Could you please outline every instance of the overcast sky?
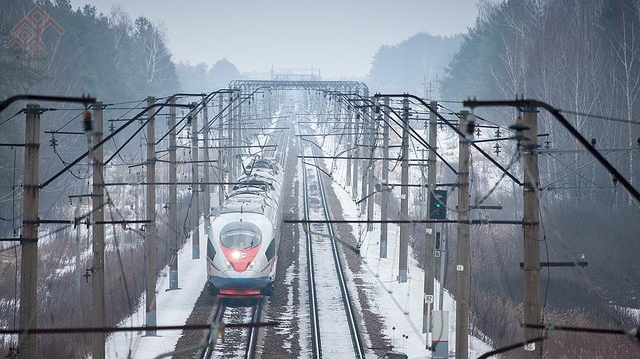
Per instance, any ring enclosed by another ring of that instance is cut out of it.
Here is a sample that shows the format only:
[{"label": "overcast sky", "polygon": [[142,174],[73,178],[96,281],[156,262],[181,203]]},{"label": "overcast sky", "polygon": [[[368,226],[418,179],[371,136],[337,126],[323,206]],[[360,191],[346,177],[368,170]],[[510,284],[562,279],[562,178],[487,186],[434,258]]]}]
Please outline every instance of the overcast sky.
[{"label": "overcast sky", "polygon": [[132,19],[144,15],[157,25],[162,23],[168,40],[168,45],[176,61],[188,61],[193,64],[204,62],[210,65],[225,57],[237,66],[241,72],[269,72],[272,66],[276,69],[320,69],[323,78],[342,78],[363,77],[368,73],[373,56],[382,44],[396,44],[419,32],[427,32],[434,35],[449,35],[464,32],[474,24],[477,13],[476,0],[181,0],[71,0],[74,9],[88,3],[96,6],[99,12],[108,14],[114,4],[119,3]]}]

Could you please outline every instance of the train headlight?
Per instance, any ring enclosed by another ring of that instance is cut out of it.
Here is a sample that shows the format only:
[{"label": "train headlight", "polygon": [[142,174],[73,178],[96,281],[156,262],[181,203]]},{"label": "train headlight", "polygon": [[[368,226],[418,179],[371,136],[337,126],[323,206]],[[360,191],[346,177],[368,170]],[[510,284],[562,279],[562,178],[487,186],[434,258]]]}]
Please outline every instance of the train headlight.
[{"label": "train headlight", "polygon": [[241,253],[242,255],[242,252],[236,251],[235,250],[232,254],[232,256],[234,259],[238,259],[242,258]]},{"label": "train headlight", "polygon": [[225,261],[225,263],[228,269],[231,269],[232,267],[231,263],[229,261]]},{"label": "train headlight", "polygon": [[253,269],[254,267],[254,262],[253,261],[249,264],[248,269]]}]

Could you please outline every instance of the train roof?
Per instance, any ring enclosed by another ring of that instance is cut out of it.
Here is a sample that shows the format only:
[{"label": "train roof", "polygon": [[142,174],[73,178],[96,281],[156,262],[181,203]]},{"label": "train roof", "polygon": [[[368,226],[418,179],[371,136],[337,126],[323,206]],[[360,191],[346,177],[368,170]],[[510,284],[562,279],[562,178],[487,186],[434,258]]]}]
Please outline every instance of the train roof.
[{"label": "train roof", "polygon": [[243,188],[230,193],[221,210],[222,213],[243,212],[247,212],[265,214],[269,208],[276,208],[278,203],[278,199],[267,195],[262,191],[258,191],[247,188]]},{"label": "train roof", "polygon": [[282,173],[283,171],[282,167],[278,164],[275,160],[257,156],[248,159],[244,161],[243,165],[246,173],[250,173],[256,171],[274,171],[278,173]]},{"label": "train roof", "polygon": [[244,161],[244,169],[246,174],[239,178],[224,202],[219,214],[248,213],[263,214],[270,219],[276,218],[276,213],[279,203],[283,177],[282,167],[274,160],[256,156]]}]

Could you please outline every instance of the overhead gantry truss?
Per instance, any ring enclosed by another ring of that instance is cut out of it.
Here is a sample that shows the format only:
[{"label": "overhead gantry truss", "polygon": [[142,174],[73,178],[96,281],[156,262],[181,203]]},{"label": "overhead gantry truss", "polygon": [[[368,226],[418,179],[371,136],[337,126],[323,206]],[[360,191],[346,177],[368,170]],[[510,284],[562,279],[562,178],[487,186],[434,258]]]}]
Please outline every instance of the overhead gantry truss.
[{"label": "overhead gantry truss", "polygon": [[264,80],[234,80],[229,83],[230,89],[238,89],[244,92],[250,92],[253,90],[260,88],[268,88],[280,90],[315,90],[338,91],[343,92],[365,90],[368,94],[368,87],[364,82],[352,81],[286,81]]}]

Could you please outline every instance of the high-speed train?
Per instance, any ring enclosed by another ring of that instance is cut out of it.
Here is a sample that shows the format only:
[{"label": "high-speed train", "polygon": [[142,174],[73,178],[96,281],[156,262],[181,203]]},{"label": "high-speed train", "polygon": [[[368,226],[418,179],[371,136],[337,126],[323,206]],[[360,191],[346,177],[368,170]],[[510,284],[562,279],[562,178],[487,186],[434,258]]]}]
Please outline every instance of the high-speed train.
[{"label": "high-speed train", "polygon": [[228,195],[219,212],[212,221],[208,232],[207,255],[208,289],[210,294],[220,297],[255,297],[272,294],[276,268],[281,217],[280,205],[283,168],[273,160],[257,156],[246,163],[244,172]]}]

